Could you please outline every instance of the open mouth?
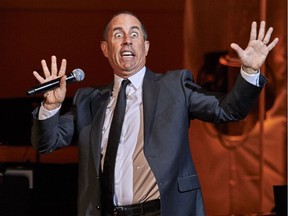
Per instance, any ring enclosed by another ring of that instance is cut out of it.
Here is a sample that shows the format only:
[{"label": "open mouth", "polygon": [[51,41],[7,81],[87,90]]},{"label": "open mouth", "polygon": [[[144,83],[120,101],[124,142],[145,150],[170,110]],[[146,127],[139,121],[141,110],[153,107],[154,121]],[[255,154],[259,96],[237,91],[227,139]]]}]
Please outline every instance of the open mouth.
[{"label": "open mouth", "polygon": [[121,52],[121,57],[133,57],[136,55],[131,51],[125,51]]}]

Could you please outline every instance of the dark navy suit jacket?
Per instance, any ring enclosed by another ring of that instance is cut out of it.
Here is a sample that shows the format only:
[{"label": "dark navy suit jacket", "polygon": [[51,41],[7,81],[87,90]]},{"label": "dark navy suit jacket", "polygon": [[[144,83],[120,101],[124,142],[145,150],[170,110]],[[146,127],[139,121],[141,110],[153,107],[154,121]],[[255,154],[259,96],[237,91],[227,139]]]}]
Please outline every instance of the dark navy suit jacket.
[{"label": "dark navy suit jacket", "polygon": [[[144,154],[155,176],[160,191],[161,201],[161,216],[200,216],[205,214],[200,184],[194,164],[192,160],[189,146],[188,131],[191,119],[198,119],[209,122],[223,122],[243,119],[248,113],[258,96],[267,79],[260,75],[260,87],[253,86],[239,76],[233,89],[227,95],[211,93],[206,91],[194,83],[191,72],[186,70],[171,71],[164,74],[156,74],[147,69],[144,77],[143,86],[144,142]],[[50,152],[70,144],[74,132],[78,134],[79,163],[78,216],[92,216],[101,215],[100,188],[100,183],[101,133],[106,109],[112,89],[113,83],[103,88],[84,88],[79,90],[74,97],[74,105],[70,112],[60,117],[59,113],[49,119],[40,121],[36,118],[38,110],[34,110],[34,121],[32,129],[32,146],[42,153]]]}]

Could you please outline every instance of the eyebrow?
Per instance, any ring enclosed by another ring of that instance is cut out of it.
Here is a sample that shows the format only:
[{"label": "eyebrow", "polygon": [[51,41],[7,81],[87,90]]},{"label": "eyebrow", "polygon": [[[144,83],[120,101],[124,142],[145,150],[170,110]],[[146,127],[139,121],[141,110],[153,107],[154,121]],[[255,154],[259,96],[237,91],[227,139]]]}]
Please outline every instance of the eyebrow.
[{"label": "eyebrow", "polygon": [[[140,28],[137,26],[134,26],[130,27],[130,30],[132,30],[136,29],[140,31]],[[114,29],[113,27],[113,32],[119,30],[123,30],[123,28],[121,27],[115,27]]]}]

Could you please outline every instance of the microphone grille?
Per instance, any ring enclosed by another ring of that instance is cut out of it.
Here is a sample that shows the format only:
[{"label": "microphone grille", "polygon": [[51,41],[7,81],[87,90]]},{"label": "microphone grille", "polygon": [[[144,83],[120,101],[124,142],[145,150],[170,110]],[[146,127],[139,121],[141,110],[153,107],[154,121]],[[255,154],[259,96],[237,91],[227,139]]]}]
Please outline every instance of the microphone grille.
[{"label": "microphone grille", "polygon": [[72,72],[74,76],[76,81],[80,81],[84,80],[85,76],[85,74],[83,70],[78,68],[76,70],[75,68]]}]

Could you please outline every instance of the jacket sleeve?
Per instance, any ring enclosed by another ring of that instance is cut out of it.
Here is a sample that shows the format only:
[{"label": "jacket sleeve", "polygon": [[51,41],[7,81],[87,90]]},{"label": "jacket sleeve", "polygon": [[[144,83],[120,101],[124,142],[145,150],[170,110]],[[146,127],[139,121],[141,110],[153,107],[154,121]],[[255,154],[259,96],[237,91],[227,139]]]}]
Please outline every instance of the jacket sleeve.
[{"label": "jacket sleeve", "polygon": [[259,87],[251,84],[244,79],[241,75],[239,75],[234,86],[229,93],[225,94],[222,93],[210,92],[202,88],[194,83],[192,75],[189,71],[184,71],[182,75],[182,80],[183,86],[187,99],[189,113],[190,119],[198,119],[209,122],[219,123],[223,122],[240,120],[245,118],[256,102],[261,91],[263,87],[266,82],[266,78],[260,75]]},{"label": "jacket sleeve", "polygon": [[[37,118],[39,110],[39,107],[32,112],[33,120],[31,138],[32,147],[41,153],[46,153],[51,152],[57,149],[70,145],[74,136],[76,129],[77,113],[77,109],[79,112],[79,107],[82,107],[80,111],[87,113],[87,107],[82,105],[90,104],[90,100],[94,93],[98,91],[93,88],[80,88],[76,93],[73,99],[73,105],[68,113],[63,114],[65,115],[60,115],[60,111],[53,116],[49,118],[44,120],[40,120]],[[78,123],[77,125],[78,129],[79,127]]]},{"label": "jacket sleeve", "polygon": [[60,111],[53,116],[45,120],[38,120],[37,116],[39,108],[37,108],[32,112],[33,120],[31,135],[31,139],[32,147],[36,150],[41,153],[46,153],[51,152],[57,149],[67,146],[71,143],[73,137],[74,131],[74,126],[73,115],[71,111],[60,117]]}]

